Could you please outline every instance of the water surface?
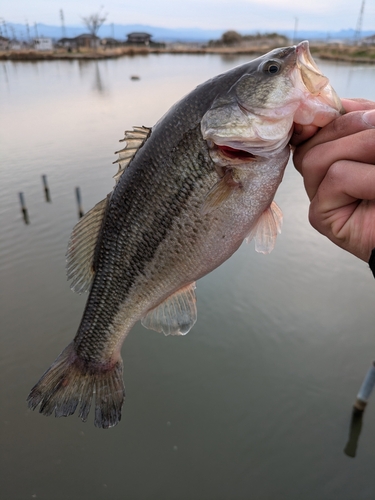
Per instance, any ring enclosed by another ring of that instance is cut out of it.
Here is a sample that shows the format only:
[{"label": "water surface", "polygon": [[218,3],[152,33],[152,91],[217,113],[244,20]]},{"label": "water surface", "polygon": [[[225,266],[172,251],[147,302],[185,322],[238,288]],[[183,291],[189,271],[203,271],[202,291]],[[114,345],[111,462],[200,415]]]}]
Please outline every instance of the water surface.
[{"label": "water surface", "polygon": [[[67,419],[47,418],[27,409],[25,400],[30,388],[75,334],[87,296],[71,293],[65,275],[65,253],[69,234],[77,219],[74,189],[80,186],[86,212],[112,189],[116,166],[112,164],[124,131],[135,125],[152,126],[176,100],[207,79],[247,60],[243,57],[152,55],[95,62],[64,61],[27,63],[5,62],[0,63],[1,150],[0,199],[1,424],[2,494],[6,499],[160,499],[169,500],[306,499],[332,500],[373,499],[375,495],[375,412],[373,402],[367,408],[355,459],[342,453],[348,439],[352,403],[375,352],[374,309],[375,284],[367,265],[340,250],[314,231],[307,222],[308,202],[299,176],[290,164],[276,198],[284,213],[284,227],[271,256],[256,255],[252,244],[242,246],[236,255],[214,272],[198,282],[198,323],[185,338],[169,338],[136,325],[123,346],[124,376],[127,393],[121,424],[108,431],[94,429],[92,415],[85,425],[75,415]],[[375,98],[375,67],[319,61],[319,65],[341,96]],[[24,191],[30,223],[25,225],[17,196]],[[47,175],[52,202],[46,202],[40,176]]]}]

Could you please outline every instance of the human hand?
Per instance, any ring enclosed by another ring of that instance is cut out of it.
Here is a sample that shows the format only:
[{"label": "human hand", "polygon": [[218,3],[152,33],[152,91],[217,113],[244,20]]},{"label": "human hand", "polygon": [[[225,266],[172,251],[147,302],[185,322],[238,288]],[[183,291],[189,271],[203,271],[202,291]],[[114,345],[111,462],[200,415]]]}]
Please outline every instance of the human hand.
[{"label": "human hand", "polygon": [[343,99],[342,103],[347,113],[339,117],[319,131],[310,126],[295,131],[292,142],[296,147],[293,158],[296,169],[302,174],[306,190],[310,200],[309,220],[312,226],[340,247],[368,262],[371,252],[375,247],[375,102],[360,99],[356,100]]}]

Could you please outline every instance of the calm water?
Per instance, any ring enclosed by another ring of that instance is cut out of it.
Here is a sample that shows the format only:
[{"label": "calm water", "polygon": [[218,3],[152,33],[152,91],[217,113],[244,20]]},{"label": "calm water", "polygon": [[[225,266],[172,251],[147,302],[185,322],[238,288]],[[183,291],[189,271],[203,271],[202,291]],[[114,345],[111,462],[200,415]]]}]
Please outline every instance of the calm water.
[{"label": "calm water", "polygon": [[[375,401],[371,402],[365,414],[356,457],[351,459],[342,452],[348,440],[352,403],[375,352],[375,284],[367,265],[338,249],[314,231],[307,222],[307,199],[299,176],[290,164],[276,198],[285,215],[284,229],[271,256],[256,255],[252,245],[243,245],[233,258],[198,283],[198,323],[184,338],[168,338],[137,325],[124,343],[123,352],[127,397],[120,426],[107,431],[95,429],[91,417],[85,425],[75,415],[67,419],[47,418],[27,409],[25,399],[32,385],[74,335],[87,297],[71,293],[65,277],[65,251],[70,232],[78,218],[74,190],[80,186],[86,212],[112,189],[118,139],[133,125],[152,126],[173,103],[204,80],[247,60],[243,58],[158,55],[96,62],[0,63],[1,151],[0,179],[1,439],[1,499],[59,499],[268,500],[347,500],[375,498]],[[325,63],[318,63],[341,96],[375,98],[375,67]],[[17,196],[23,190],[31,224],[24,224]],[[47,175],[52,202],[46,202],[40,175]]]}]

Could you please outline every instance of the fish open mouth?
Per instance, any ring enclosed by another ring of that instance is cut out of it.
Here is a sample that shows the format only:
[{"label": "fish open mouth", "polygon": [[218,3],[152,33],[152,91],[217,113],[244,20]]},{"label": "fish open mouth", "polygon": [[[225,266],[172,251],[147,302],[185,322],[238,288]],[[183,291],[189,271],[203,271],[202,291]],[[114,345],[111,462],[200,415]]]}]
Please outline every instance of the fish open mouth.
[{"label": "fish open mouth", "polygon": [[249,152],[244,150],[232,148],[228,146],[215,144],[215,145],[217,149],[223,156],[233,160],[246,161],[256,159],[256,156]]},{"label": "fish open mouth", "polygon": [[[326,105],[325,112],[327,108],[331,108],[331,115],[328,121],[331,121],[332,112],[343,114],[345,111],[339,97],[329,83],[329,79],[322,74],[311,55],[309,48],[309,43],[306,41],[302,41],[296,47],[298,73],[294,73],[302,80],[304,86],[314,99],[314,97],[319,98],[321,104]],[[297,80],[295,78],[294,82],[297,88],[299,87]],[[327,122],[326,122],[320,126],[324,126]]]}]

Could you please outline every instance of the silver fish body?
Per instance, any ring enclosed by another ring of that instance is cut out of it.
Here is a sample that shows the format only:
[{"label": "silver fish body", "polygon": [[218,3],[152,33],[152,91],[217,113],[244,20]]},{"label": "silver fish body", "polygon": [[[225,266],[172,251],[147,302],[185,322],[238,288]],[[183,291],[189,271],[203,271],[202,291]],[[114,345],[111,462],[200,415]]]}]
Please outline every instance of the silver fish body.
[{"label": "silver fish body", "polygon": [[113,192],[89,212],[73,230],[68,252],[68,275],[74,279],[73,288],[77,291],[90,290],[82,320],[75,337],[33,388],[28,398],[30,408],[40,407],[40,413],[67,416],[77,411],[82,420],[86,420],[95,393],[95,425],[106,429],[118,423],[125,394],[122,376],[121,344],[138,319],[148,328],[174,335],[186,334],[196,322],[195,282],[227,260],[247,237],[255,239],[257,251],[270,252],[281,226],[281,211],[272,201],[290,155],[289,140],[295,118],[299,113],[302,123],[326,124],[341,112],[340,102],[328,82],[316,69],[305,42],[297,46],[278,49],[202,84],[175,105],[152,129],[138,128],[124,134],[127,145],[119,154],[120,169]]}]

